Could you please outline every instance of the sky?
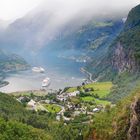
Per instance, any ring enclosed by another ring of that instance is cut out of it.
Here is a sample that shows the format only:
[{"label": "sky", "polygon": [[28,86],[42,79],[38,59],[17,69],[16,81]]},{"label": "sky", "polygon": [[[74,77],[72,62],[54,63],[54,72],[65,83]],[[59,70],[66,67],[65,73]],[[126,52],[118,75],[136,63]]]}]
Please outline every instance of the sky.
[{"label": "sky", "polygon": [[[101,8],[109,8],[112,10],[126,9],[131,8],[136,5],[140,3],[140,0],[0,0],[0,19],[3,20],[14,20],[21,17],[25,15],[30,11],[42,3],[43,6],[45,4],[42,2],[45,2],[47,6],[45,7],[55,10],[54,7],[56,8],[60,6],[60,7],[64,6],[62,7],[68,12],[72,12],[72,14],[77,12],[76,10],[86,9],[86,8],[90,10],[92,9],[93,11],[93,13],[96,6],[97,5],[101,5]],[[98,9],[100,10],[102,9]],[[97,12],[98,10],[97,11],[94,12]]]},{"label": "sky", "polygon": [[23,16],[31,10],[38,6],[43,0],[0,0],[0,19],[3,20],[14,20]]}]

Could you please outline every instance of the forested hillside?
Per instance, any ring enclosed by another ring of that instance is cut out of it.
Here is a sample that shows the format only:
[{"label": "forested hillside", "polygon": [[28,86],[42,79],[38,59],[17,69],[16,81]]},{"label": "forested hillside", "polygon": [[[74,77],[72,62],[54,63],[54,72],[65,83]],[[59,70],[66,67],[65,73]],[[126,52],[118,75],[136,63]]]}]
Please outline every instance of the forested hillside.
[{"label": "forested hillside", "polygon": [[7,53],[1,50],[0,51],[0,70],[1,74],[3,71],[4,73],[9,72],[21,70],[25,70],[26,69],[29,67],[26,61],[21,57],[15,54],[13,54]]},{"label": "forested hillside", "polygon": [[140,111],[139,105],[140,107],[140,89],[138,88],[137,88],[130,95],[119,102],[117,103],[116,107],[112,108],[113,109],[108,108],[106,111],[95,115],[94,121],[93,124],[93,131],[92,131],[89,139],[100,140],[136,140],[140,139],[140,127],[139,123]]},{"label": "forested hillside", "polygon": [[118,100],[126,96],[136,87],[139,82],[140,62],[139,56],[140,42],[140,34],[139,36],[140,30],[140,21],[139,23],[140,18],[139,14],[140,6],[139,4],[138,6],[132,9],[128,15],[128,17],[125,23],[125,25],[123,29],[116,39],[113,42],[110,46],[105,56],[97,62],[97,65],[94,65],[94,61],[89,65],[90,69],[86,68],[89,70],[93,73],[93,79],[95,78],[99,78],[99,80],[112,80],[116,87],[113,88],[112,93],[107,97],[111,100],[116,102]]},{"label": "forested hillside", "polygon": [[[63,50],[64,54],[66,50],[73,50],[82,57],[83,51],[86,57],[90,57],[90,61],[85,61],[89,65],[85,68],[92,73],[92,77],[94,81],[85,80],[80,86],[74,87],[67,87],[63,90],[55,91],[51,90],[51,94],[43,90],[42,93],[46,92],[46,95],[36,95],[32,92],[23,94],[23,95],[19,92],[17,96],[13,94],[9,95],[0,92],[0,140],[77,140],[140,140],[140,4],[138,6],[132,9],[129,14],[124,26],[122,20],[112,21],[113,20],[105,21],[91,22],[84,26],[74,32],[66,32],[55,38],[52,42],[50,40],[47,50],[44,46],[40,50],[40,56],[47,55],[49,50],[53,54],[58,55]],[[7,54],[0,50],[0,69],[1,77],[8,72],[27,69],[28,65],[25,60],[16,55]],[[73,56],[74,54],[70,52],[70,56]],[[61,58],[66,56],[60,55]],[[72,77],[73,80],[76,77]],[[99,81],[105,81],[102,83]]]},{"label": "forested hillside", "polygon": [[0,49],[0,87],[7,85],[8,83],[7,81],[3,81],[4,77],[5,79],[6,74],[10,72],[14,72],[23,70],[27,70],[29,67],[29,66],[25,60],[21,57],[19,55],[13,54],[8,53],[3,51],[3,50]]},{"label": "forested hillside", "polygon": [[[83,139],[87,137],[89,133],[89,126],[84,124],[74,123],[77,121],[70,122],[64,125],[65,122],[63,120],[59,121],[56,120],[56,114],[52,113],[49,113],[45,111],[37,111],[39,112],[27,110],[26,108],[13,97],[3,93],[0,93],[0,137],[4,140],[52,140],[70,140]],[[82,134],[83,135],[79,135],[79,130],[81,130]]]}]

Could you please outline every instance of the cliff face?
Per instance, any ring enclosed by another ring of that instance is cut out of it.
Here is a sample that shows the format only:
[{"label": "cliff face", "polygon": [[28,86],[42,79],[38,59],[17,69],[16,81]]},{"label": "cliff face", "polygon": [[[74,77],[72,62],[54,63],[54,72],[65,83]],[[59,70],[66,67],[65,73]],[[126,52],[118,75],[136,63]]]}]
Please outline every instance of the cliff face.
[{"label": "cliff face", "polygon": [[140,140],[140,99],[137,99],[135,96],[135,100],[134,103],[132,103],[130,108],[131,110],[130,127],[128,133],[128,140]]},{"label": "cliff face", "polygon": [[115,70],[114,69],[120,73],[121,72],[126,72],[124,71],[133,72],[139,72],[140,70],[140,5],[138,5],[130,11],[126,22],[123,30],[116,40],[115,40],[113,45],[111,47],[112,58],[111,62],[113,70]]},{"label": "cliff face", "polygon": [[138,5],[138,6],[132,9],[129,14],[126,22],[123,29],[116,39],[114,40],[112,44],[108,49],[108,51],[106,55],[100,62],[96,67],[95,75],[97,75],[97,77],[101,74],[103,78],[101,79],[106,79],[106,76],[109,80],[110,79],[114,78],[117,74],[124,73],[122,72],[136,73],[140,72],[140,11],[140,5]]},{"label": "cliff face", "polygon": [[113,54],[111,62],[112,66],[114,70],[119,72],[120,73],[127,71],[130,72],[134,72],[139,71],[139,66],[136,60],[134,55],[134,51],[131,49],[130,49],[126,51],[123,46],[119,41],[116,46],[114,52],[113,50]]}]

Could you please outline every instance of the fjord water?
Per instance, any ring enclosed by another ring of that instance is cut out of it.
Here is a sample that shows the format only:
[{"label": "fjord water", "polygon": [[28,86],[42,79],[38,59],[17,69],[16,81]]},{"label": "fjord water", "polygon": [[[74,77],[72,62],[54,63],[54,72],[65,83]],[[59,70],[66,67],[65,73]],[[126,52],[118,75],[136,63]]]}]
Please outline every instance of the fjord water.
[{"label": "fjord water", "polygon": [[32,59],[32,66],[39,66],[43,67],[46,70],[45,73],[38,73],[32,72],[31,67],[29,70],[16,73],[12,74],[9,74],[5,80],[9,82],[9,85],[8,85],[4,87],[0,88],[0,91],[7,93],[15,92],[20,91],[33,90],[37,90],[41,89],[42,80],[48,77],[51,79],[51,83],[48,89],[63,89],[64,87],[68,87],[80,85],[85,77],[80,71],[80,68],[84,66],[86,64],[77,62],[75,60],[67,59],[62,57],[58,57],[58,55],[49,55],[40,57],[39,58],[38,60],[35,56],[34,61],[34,63]]}]

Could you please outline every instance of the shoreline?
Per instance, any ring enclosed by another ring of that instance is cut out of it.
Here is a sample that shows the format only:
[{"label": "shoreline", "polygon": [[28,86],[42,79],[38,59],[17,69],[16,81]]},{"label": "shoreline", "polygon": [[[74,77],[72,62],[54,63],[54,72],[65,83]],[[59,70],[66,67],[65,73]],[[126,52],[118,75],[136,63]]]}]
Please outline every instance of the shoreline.
[{"label": "shoreline", "polygon": [[19,91],[8,93],[5,94],[17,96],[22,95],[29,95],[33,93],[35,95],[44,95],[44,96],[48,94],[48,91],[38,90],[25,90],[23,91]]},{"label": "shoreline", "polygon": [[[1,83],[5,81],[7,83],[3,84],[0,85],[1,91],[2,92],[3,92],[7,94],[20,93],[18,92],[22,93],[29,92],[27,93],[32,92],[43,92],[41,89],[41,87],[36,88],[32,88],[32,86],[28,88],[28,87],[23,88],[23,91],[21,87],[21,89],[17,88],[18,89],[14,88],[16,89],[10,91],[9,88],[7,91],[6,89],[10,87],[7,85],[11,85],[12,83],[10,80],[9,82],[5,80],[8,80],[4,78],[3,79],[4,81],[1,81]],[[46,92],[53,93],[59,90],[60,88],[60,86],[57,90],[57,88],[53,88],[53,84],[50,88],[48,88]],[[73,82],[74,80],[75,84],[74,83],[71,85],[76,86],[76,79],[74,78],[71,80],[72,77],[69,78],[71,83],[72,80]],[[81,78],[78,80],[77,81],[79,84],[77,84],[78,86],[80,84],[80,86],[82,82],[82,78]],[[61,89],[63,89],[68,86],[66,85],[65,87],[65,82]],[[84,76],[85,78],[91,74]],[[54,82],[58,83],[59,82],[54,80]],[[64,81],[67,79],[62,79]],[[29,86],[31,84],[29,81]],[[85,74],[86,73],[82,74],[85,75]],[[15,73],[17,73],[16,71]],[[9,87],[6,87],[7,86]]]},{"label": "shoreline", "polygon": [[4,87],[10,84],[9,83],[8,81],[7,81],[0,81],[0,88]]}]

